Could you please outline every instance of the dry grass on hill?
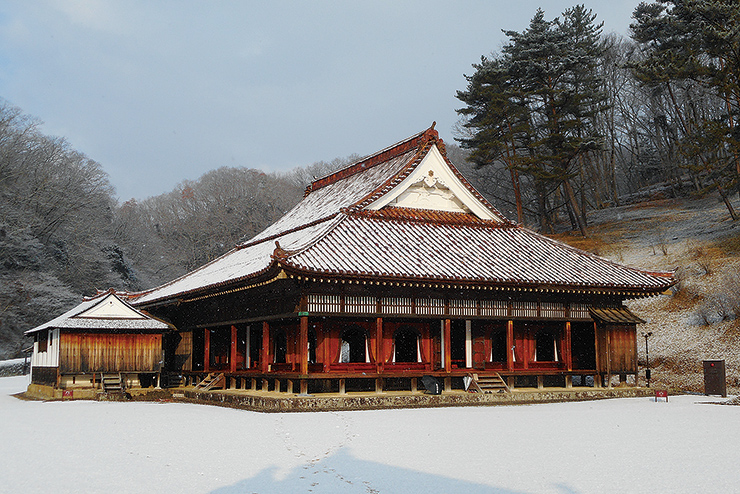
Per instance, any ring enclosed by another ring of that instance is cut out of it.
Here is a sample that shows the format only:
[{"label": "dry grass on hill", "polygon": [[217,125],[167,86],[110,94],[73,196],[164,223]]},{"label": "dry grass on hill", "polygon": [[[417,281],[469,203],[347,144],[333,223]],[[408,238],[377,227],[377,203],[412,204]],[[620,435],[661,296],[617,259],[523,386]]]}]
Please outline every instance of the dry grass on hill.
[{"label": "dry grass on hill", "polygon": [[626,305],[648,322],[638,327],[638,346],[640,366],[640,381],[644,382],[645,341],[641,334],[653,332],[649,340],[650,365],[653,370],[653,383],[679,391],[704,392],[702,360],[721,359],[726,360],[728,394],[740,394],[740,222],[732,221],[723,204],[714,197],[698,200],[663,200],[594,212],[590,217],[589,239],[567,233],[556,235],[557,239],[614,261],[642,269],[658,271],[675,271],[679,282],[670,292],[656,297],[628,301]]}]

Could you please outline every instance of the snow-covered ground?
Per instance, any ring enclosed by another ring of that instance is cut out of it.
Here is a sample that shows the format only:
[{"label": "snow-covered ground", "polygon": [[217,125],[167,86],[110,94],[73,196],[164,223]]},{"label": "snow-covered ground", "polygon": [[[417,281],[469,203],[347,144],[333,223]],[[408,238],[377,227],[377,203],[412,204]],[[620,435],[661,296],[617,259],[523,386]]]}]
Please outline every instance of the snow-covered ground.
[{"label": "snow-covered ground", "polygon": [[0,378],[0,492],[7,492],[226,493],[543,493],[738,492],[740,488],[740,406],[711,405],[722,398],[697,396],[675,396],[667,403],[644,398],[543,405],[288,414],[266,414],[210,406],[172,403],[66,402],[21,401],[9,395],[25,390],[28,376]]}]

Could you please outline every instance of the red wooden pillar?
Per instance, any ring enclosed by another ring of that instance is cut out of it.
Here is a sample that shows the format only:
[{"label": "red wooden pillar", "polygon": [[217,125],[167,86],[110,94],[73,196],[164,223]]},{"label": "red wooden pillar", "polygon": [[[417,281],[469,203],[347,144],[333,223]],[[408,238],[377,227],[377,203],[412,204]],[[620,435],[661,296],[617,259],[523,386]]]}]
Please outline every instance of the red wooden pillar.
[{"label": "red wooden pillar", "polygon": [[444,367],[446,372],[451,372],[451,319],[445,319],[444,322]]},{"label": "red wooden pillar", "polygon": [[565,360],[567,367],[568,372],[573,370],[572,353],[572,330],[570,321],[566,321],[565,326],[565,350],[564,348],[565,356]]},{"label": "red wooden pillar", "polygon": [[300,323],[299,350],[298,354],[300,359],[300,374],[304,375],[308,374],[308,316],[300,316]]},{"label": "red wooden pillar", "polygon": [[376,319],[376,369],[377,373],[382,373],[384,369],[384,356],[383,333],[383,321],[380,317]]},{"label": "red wooden pillar", "polygon": [[514,366],[514,344],[513,321],[508,319],[506,329],[507,353],[507,370],[513,370]]},{"label": "red wooden pillar", "polygon": [[232,373],[236,372],[237,364],[237,330],[236,326],[232,325],[231,327],[230,358],[229,356],[230,370]]},{"label": "red wooden pillar", "polygon": [[602,387],[602,379],[603,365],[601,356],[602,352],[601,346],[599,340],[599,331],[596,322],[594,322],[594,339],[596,367],[597,372],[593,379],[595,380],[594,387]]},{"label": "red wooden pillar", "polygon": [[210,371],[210,330],[206,328],[204,331],[204,371]]},{"label": "red wooden pillar", "polygon": [[262,345],[261,352],[261,371],[265,373],[269,371],[269,359],[270,355],[269,350],[270,346],[270,339],[269,324],[266,320],[263,323]]}]

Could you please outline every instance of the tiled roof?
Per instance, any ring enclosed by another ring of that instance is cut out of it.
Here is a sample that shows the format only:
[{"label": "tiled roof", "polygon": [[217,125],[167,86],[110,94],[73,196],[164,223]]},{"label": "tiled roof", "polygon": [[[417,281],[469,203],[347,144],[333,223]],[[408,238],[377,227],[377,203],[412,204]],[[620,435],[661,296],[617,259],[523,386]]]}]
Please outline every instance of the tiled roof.
[{"label": "tiled roof", "polygon": [[135,304],[140,305],[159,300],[171,298],[195,291],[217,287],[257,276],[269,270],[273,262],[273,255],[277,249],[275,241],[279,242],[281,248],[288,250],[298,250],[304,248],[336,223],[336,219],[325,220],[306,228],[302,228],[282,235],[258,242],[251,242],[242,247],[231,250],[222,256],[181,277],[152,290],[145,292],[135,300]]},{"label": "tiled roof", "polygon": [[284,264],[306,273],[431,281],[441,281],[559,287],[577,287],[623,289],[662,289],[672,284],[672,278],[665,274],[653,274],[623,266],[548,238],[521,227],[475,224],[438,223],[429,221],[385,219],[352,214],[307,249],[288,256]]},{"label": "tiled roof", "polygon": [[[301,202],[273,225],[219,258],[165,285],[134,296],[136,306],[212,293],[221,287],[243,285],[278,272],[281,268],[294,274],[307,273],[313,276],[424,280],[493,285],[517,285],[597,289],[602,288],[655,292],[670,286],[674,281],[670,274],[646,272],[626,267],[547,238],[509,222],[474,189],[444,156],[444,145],[434,129],[430,128],[330,175],[314,181]],[[395,207],[390,205],[375,211],[368,207],[398,186],[422,161],[434,145],[439,149],[447,167],[462,185],[489,214],[487,220],[468,213]]]},{"label": "tiled roof", "polygon": [[[171,329],[168,324],[157,319],[136,309],[123,299],[110,292],[106,292],[98,296],[84,301],[76,307],[53,319],[26,332],[25,334],[31,334],[46,329],[54,328],[88,330],[128,330],[165,331]],[[92,317],[88,315],[99,306],[106,303],[109,297],[114,297],[128,309],[125,317]]]}]

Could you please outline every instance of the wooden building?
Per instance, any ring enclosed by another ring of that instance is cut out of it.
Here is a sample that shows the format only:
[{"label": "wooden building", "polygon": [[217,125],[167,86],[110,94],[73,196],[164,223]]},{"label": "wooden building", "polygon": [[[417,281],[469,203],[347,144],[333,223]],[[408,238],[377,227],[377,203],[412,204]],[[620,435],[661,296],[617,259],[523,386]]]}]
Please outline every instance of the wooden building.
[{"label": "wooden building", "polygon": [[168,370],[184,374],[189,382],[197,382],[210,373],[223,374],[226,386],[299,392],[342,391],[354,389],[416,389],[420,376],[431,375],[443,380],[446,388],[462,386],[464,376],[504,380],[509,386],[611,384],[611,376],[637,376],[636,316],[623,305],[623,300],[660,294],[676,282],[672,275],[629,268],[558,242],[507,220],[471,186],[446,157],[445,146],[433,127],[313,182],[300,203],[272,226],[201,268],[153,290],[133,295],[132,304],[172,323],[179,330],[165,343]]},{"label": "wooden building", "polygon": [[154,385],[158,383],[163,361],[163,335],[173,330],[169,325],[135,308],[111,290],[83,302],[75,308],[48,322],[26,332],[34,338],[31,366],[31,383],[58,389],[100,388],[104,382],[123,390],[122,388]]}]

